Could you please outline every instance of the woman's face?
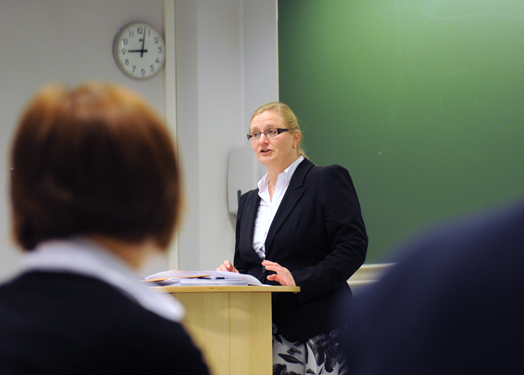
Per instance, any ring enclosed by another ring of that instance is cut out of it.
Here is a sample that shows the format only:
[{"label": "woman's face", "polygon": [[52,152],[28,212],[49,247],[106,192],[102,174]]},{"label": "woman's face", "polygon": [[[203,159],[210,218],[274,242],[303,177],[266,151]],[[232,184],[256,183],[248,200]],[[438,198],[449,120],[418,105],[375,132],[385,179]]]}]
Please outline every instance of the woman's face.
[{"label": "woman's face", "polygon": [[[297,159],[298,155],[297,147],[300,137],[300,132],[291,132],[287,131],[280,134],[272,138],[268,138],[263,133],[259,139],[251,142],[251,145],[259,162],[268,169],[274,169],[279,173],[284,170]],[[287,128],[282,118],[277,112],[268,110],[254,117],[250,125],[250,132],[260,131],[261,132],[276,128]]]}]

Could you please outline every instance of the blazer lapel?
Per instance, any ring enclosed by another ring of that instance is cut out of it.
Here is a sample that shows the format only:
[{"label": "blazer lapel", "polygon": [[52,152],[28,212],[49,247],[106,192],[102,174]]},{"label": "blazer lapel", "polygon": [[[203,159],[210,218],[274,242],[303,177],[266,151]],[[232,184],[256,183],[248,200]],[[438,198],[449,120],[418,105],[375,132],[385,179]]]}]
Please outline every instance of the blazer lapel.
[{"label": "blazer lapel", "polygon": [[280,228],[299,201],[307,189],[304,185],[305,178],[307,174],[314,165],[314,164],[307,159],[304,159],[298,166],[293,175],[287,190],[278,209],[270,227],[265,243],[266,253],[266,258],[270,258],[268,256],[271,252],[271,244],[274,237],[278,232]]},{"label": "blazer lapel", "polygon": [[[241,248],[250,249],[245,255],[247,257],[253,262],[262,262],[258,254],[254,251],[252,247],[254,235],[255,223],[261,198],[258,194],[258,189],[255,189],[246,199],[244,213],[242,217],[242,226],[250,230],[245,231],[240,240],[241,244]],[[266,277],[267,273],[265,267],[261,267],[260,273],[257,278],[263,283],[267,283]]]},{"label": "blazer lapel", "polygon": [[252,228],[252,230],[248,231],[248,244],[252,244],[253,242],[255,223],[261,198],[258,194],[258,189],[256,189],[248,198],[246,202],[245,213],[242,219],[243,223],[243,227],[248,228]]}]

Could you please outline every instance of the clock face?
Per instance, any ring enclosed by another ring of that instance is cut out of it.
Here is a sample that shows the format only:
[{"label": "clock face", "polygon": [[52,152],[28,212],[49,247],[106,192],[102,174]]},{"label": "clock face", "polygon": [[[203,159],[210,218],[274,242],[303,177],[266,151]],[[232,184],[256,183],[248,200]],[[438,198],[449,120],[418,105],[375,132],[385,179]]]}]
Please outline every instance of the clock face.
[{"label": "clock face", "polygon": [[163,38],[158,31],[149,25],[142,23],[134,23],[124,27],[115,38],[113,46],[113,54],[117,65],[123,73],[131,77],[137,79],[142,79],[150,77],[159,72],[163,66],[165,61],[165,44]]}]

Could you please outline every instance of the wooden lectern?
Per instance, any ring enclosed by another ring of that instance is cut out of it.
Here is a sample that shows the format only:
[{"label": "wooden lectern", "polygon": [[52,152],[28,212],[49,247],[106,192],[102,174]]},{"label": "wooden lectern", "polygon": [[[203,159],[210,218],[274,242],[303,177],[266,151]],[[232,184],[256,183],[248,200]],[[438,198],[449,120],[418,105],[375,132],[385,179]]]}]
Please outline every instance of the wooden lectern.
[{"label": "wooden lectern", "polygon": [[298,292],[301,288],[293,286],[167,286],[157,288],[160,292],[171,293],[182,303],[186,310],[183,324],[202,351],[213,375],[272,375],[272,329],[271,306],[271,293],[282,292]]}]

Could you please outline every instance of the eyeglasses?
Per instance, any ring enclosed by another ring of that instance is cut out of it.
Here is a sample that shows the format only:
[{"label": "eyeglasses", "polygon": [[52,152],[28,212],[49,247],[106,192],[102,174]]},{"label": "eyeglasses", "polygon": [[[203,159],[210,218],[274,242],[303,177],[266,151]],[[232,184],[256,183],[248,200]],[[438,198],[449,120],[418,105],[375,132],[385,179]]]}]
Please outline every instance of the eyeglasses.
[{"label": "eyeglasses", "polygon": [[247,134],[247,139],[251,141],[255,141],[259,139],[263,133],[267,138],[273,138],[284,132],[289,131],[289,129],[279,128],[273,128],[262,132],[259,131],[250,133]]}]

